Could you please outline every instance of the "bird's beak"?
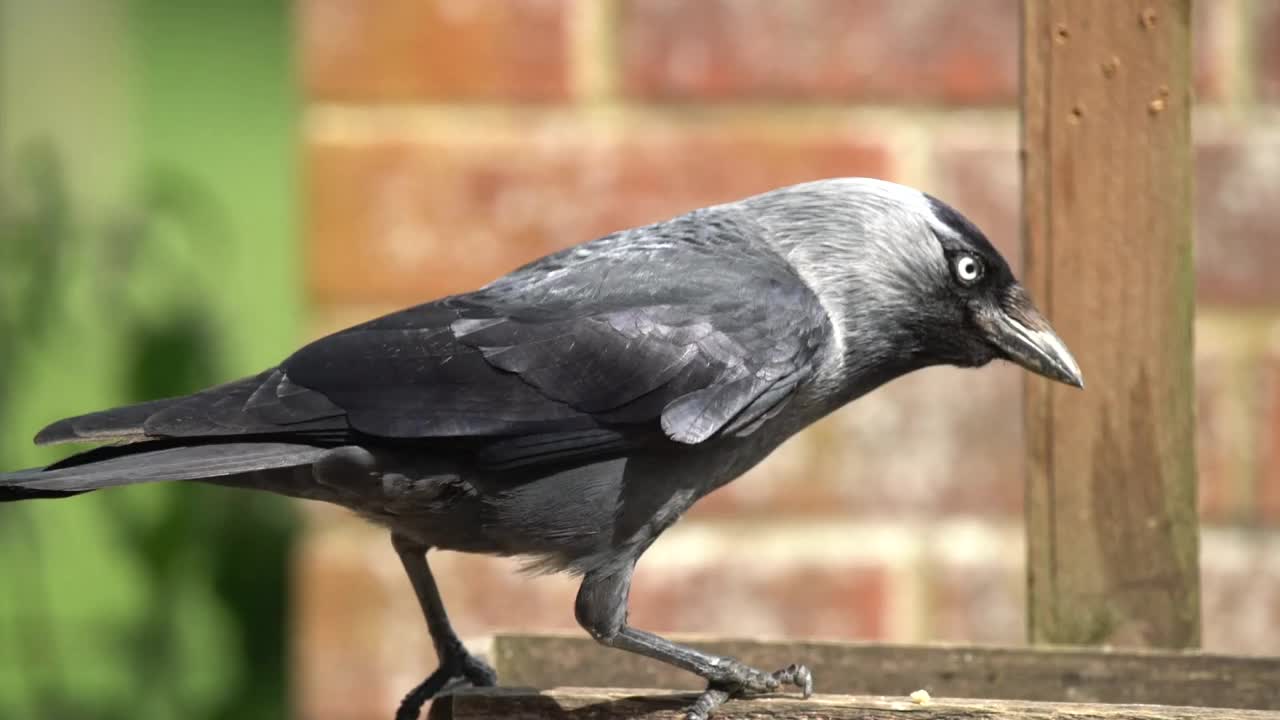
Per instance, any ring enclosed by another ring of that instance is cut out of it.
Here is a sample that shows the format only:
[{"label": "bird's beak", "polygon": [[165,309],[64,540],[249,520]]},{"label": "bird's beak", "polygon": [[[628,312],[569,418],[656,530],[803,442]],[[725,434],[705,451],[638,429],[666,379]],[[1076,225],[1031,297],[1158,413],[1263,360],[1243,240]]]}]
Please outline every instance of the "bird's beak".
[{"label": "bird's beak", "polygon": [[984,306],[976,315],[976,321],[992,344],[999,349],[1006,358],[1042,376],[1082,389],[1084,382],[1079,366],[1063,342],[1054,332],[1045,319],[1034,306],[1022,286],[1014,285],[997,304]]}]

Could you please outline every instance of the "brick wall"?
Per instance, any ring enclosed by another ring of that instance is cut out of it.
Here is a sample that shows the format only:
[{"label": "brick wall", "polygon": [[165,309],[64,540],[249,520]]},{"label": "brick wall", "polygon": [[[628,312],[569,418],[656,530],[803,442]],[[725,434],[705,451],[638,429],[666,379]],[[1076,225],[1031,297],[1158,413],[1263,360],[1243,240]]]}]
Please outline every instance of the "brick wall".
[{"label": "brick wall", "polygon": [[[1017,264],[1017,0],[436,0],[298,0],[299,58],[306,95],[305,235],[316,334],[408,303],[476,286],[539,254],[613,230],[787,183],[831,175],[873,175],[911,184],[945,197],[981,225]],[[634,584],[631,618],[651,630],[835,638],[1020,642],[1024,634],[1020,375],[1006,366],[978,371],[931,369],[893,383],[792,440],[749,476],[708,498],[646,554]],[[1280,653],[1280,282],[1280,1],[1197,0],[1195,15],[1198,287],[1197,352],[1206,647],[1233,653]],[[381,717],[434,661],[411,593],[384,535],[335,511],[313,507],[311,528],[297,562],[299,711],[306,718]],[[455,623],[466,637],[503,629],[573,629],[571,580],[517,576],[512,562],[443,554],[434,563]]]}]

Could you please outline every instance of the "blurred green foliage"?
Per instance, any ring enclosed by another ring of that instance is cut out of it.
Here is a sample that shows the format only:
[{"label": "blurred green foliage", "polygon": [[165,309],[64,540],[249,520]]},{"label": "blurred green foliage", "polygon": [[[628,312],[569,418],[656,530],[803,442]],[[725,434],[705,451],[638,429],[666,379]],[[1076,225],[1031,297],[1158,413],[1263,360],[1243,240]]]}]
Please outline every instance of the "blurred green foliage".
[{"label": "blurred green foliage", "polygon": [[[115,404],[183,393],[259,370],[287,352],[297,339],[298,293],[294,273],[293,136],[296,119],[289,60],[288,8],[284,2],[170,3],[148,0],[94,5],[58,0],[45,3],[0,4],[0,112],[0,335],[0,469],[50,462],[68,451],[32,448],[28,440],[41,425],[59,417]],[[278,718],[288,716],[288,561],[296,521],[283,499],[211,487],[174,484],[119,489],[62,500],[0,505],[0,718]]]}]

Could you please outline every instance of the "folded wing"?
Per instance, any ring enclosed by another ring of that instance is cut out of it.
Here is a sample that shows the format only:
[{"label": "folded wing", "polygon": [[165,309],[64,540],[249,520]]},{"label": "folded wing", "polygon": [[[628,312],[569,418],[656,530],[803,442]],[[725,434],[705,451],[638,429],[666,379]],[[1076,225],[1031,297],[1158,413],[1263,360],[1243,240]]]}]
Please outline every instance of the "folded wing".
[{"label": "folded wing", "polygon": [[60,421],[39,434],[38,442],[263,436],[340,443],[352,436],[393,439],[486,438],[505,464],[618,450],[634,438],[666,437],[679,443],[696,444],[721,434],[748,434],[784,406],[814,369],[830,328],[816,297],[786,262],[749,236],[754,230],[723,216],[712,222],[692,216],[647,229],[615,235],[544,258],[474,293],[450,297],[392,314],[316,341],[265,373],[188,396],[116,409]]}]

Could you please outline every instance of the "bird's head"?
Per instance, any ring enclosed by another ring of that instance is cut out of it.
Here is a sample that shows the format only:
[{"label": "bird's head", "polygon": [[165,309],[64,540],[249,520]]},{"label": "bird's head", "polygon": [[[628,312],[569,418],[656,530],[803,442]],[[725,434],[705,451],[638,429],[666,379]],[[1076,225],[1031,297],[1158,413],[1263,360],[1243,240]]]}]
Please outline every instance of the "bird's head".
[{"label": "bird's head", "polygon": [[848,363],[892,375],[929,365],[946,364],[975,368],[997,358],[1009,360],[1045,377],[1081,388],[1084,380],[1076,361],[1015,278],[1007,263],[977,227],[948,205],[915,189],[879,180],[848,178],[817,181],[778,190],[744,202],[785,256],[814,289],[838,326]]}]

